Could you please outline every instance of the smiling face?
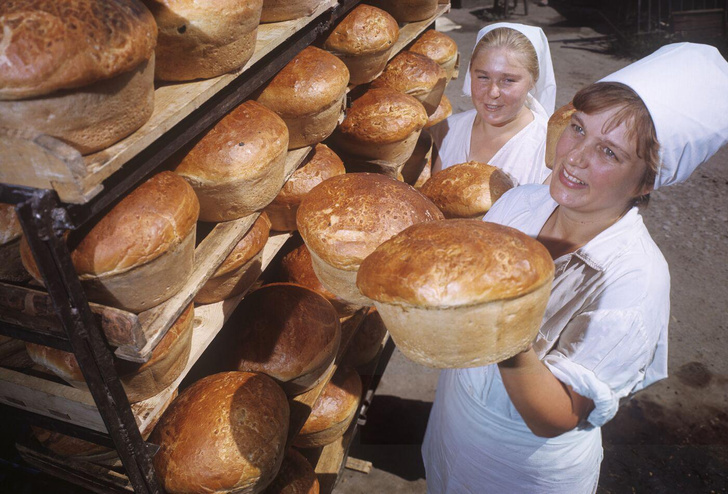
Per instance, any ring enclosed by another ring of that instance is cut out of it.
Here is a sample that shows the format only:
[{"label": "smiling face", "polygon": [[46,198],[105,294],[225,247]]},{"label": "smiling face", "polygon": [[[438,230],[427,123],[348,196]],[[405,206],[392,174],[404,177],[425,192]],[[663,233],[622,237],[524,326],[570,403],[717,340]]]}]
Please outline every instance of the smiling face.
[{"label": "smiling face", "polygon": [[513,121],[524,108],[524,104],[529,90],[533,87],[534,83],[532,76],[519,56],[509,49],[504,47],[481,49],[471,61],[471,85],[472,101],[480,117],[485,123],[496,126],[503,126]]},{"label": "smiling face", "polygon": [[631,139],[626,135],[629,121],[610,129],[608,124],[619,108],[611,108],[599,113],[589,114],[579,111],[575,112],[570,123],[557,144],[550,190],[551,195],[561,207],[588,220],[603,219],[615,219],[621,216],[631,204],[633,199],[649,191],[647,187],[639,188],[647,168],[646,161],[638,156],[635,139]]}]

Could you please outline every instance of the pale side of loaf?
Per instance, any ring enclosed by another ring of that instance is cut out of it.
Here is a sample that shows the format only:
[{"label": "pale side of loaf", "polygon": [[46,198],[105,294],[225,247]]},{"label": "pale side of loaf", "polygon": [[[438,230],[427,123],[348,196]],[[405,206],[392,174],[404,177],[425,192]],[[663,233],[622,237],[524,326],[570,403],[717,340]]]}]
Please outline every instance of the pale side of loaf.
[{"label": "pale side of loaf", "polygon": [[571,102],[556,110],[549,119],[547,129],[547,137],[545,155],[545,163],[548,169],[552,169],[554,163],[557,144],[565,129],[569,126],[572,115],[577,111]]}]

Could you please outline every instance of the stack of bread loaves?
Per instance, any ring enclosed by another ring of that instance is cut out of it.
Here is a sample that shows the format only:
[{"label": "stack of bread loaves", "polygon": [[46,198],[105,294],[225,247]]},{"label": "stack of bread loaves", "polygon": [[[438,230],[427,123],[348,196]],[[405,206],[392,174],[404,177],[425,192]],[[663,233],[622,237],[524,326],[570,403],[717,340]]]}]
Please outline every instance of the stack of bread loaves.
[{"label": "stack of bread loaves", "polygon": [[278,474],[271,484],[267,487],[263,494],[319,494],[320,490],[320,486],[314,469],[306,458],[294,448],[290,448],[286,454]]},{"label": "stack of bread loaves", "polygon": [[463,218],[482,219],[491,207],[505,192],[514,187],[514,182],[508,174],[497,167],[484,163],[471,161],[452,166],[436,173],[420,188],[421,192],[436,204],[447,218]]},{"label": "stack of bread loaves", "polygon": [[[199,213],[199,204],[192,188],[180,176],[165,170],[154,176],[135,189],[99,221],[71,253],[71,258],[89,299],[133,312],[140,312],[160,304],[171,297],[181,289],[193,267],[196,224]],[[21,256],[24,266],[37,281],[43,282],[27,243],[21,241]]]},{"label": "stack of bread loaves", "polygon": [[569,125],[572,115],[577,111],[571,102],[556,110],[551,116],[548,121],[547,132],[547,137],[545,155],[545,163],[548,168],[552,170],[556,151],[556,146],[560,138],[564,131]]},{"label": "stack of bread loaves", "polygon": [[256,100],[275,112],[285,121],[289,131],[289,149],[295,149],[321,142],[333,132],[344,109],[346,91],[349,80],[349,72],[345,64],[334,55],[318,48],[309,46],[296,55],[286,66],[273,77]]},{"label": "stack of bread loaves", "polygon": [[155,470],[165,492],[170,494],[185,493],[261,493],[279,471],[284,455],[290,413],[285,393],[266,375],[244,372],[226,372],[205,377],[186,388],[165,412],[149,440],[161,447],[153,459]]},{"label": "stack of bread loaves", "polygon": [[399,36],[399,28],[395,19],[385,11],[369,5],[361,4],[356,7],[336,26],[323,43],[323,48],[335,55],[345,63],[350,73],[350,83],[356,85],[368,83],[378,76],[385,67],[392,49]]},{"label": "stack of bread loaves", "polygon": [[24,0],[0,3],[0,30],[3,34],[1,43],[2,61],[0,73],[0,127],[38,132],[53,136],[71,145],[84,155],[108,147],[141,127],[151,116],[154,104],[154,53],[157,37],[157,27],[153,17],[140,0],[67,0],[60,9],[56,0]]},{"label": "stack of bread loaves", "polygon": [[[114,364],[130,403],[138,402],[159,394],[173,383],[185,368],[190,353],[193,329],[194,311],[191,303],[155,347],[149,360],[142,364],[115,359]],[[76,388],[88,389],[79,365],[74,354],[34,343],[26,342],[26,351],[34,362],[46,368]]]},{"label": "stack of bread loaves", "polygon": [[331,304],[321,295],[305,287],[287,283],[274,283],[265,286],[247,295],[243,300],[236,315],[242,323],[234,336],[235,342],[230,344],[231,358],[230,368],[242,371],[261,372],[275,379],[289,396],[306,392],[315,386],[336,357],[341,338],[341,329],[338,315]]},{"label": "stack of bread loaves", "polygon": [[361,262],[381,243],[413,224],[441,219],[443,215],[432,202],[409,185],[386,176],[366,173],[355,173],[333,177],[323,182],[310,191],[303,200],[297,214],[298,229],[310,252],[315,273],[326,288],[343,299],[358,305],[371,305],[371,301],[360,293],[355,284],[358,269]]},{"label": "stack of bread loaves", "polygon": [[372,4],[384,9],[388,12],[399,22],[413,22],[426,20],[435,15],[438,4],[438,0],[369,0]]},{"label": "stack of bread loaves", "polygon": [[424,55],[435,61],[445,70],[447,81],[448,82],[452,79],[455,73],[458,57],[457,45],[453,39],[445,34],[436,30],[432,29],[422,34],[409,49],[410,51]]},{"label": "stack of bread loaves", "polygon": [[171,81],[184,81],[218,76],[244,66],[254,53],[263,0],[143,0],[152,12],[159,28],[155,77],[160,80]]},{"label": "stack of bread loaves", "polygon": [[182,159],[175,171],[191,184],[200,202],[200,220],[214,222],[233,220],[262,209],[274,199],[282,186],[288,145],[288,131],[285,123],[279,116],[261,104],[251,100],[241,104],[215,124]]},{"label": "stack of bread loaves", "polygon": [[324,0],[298,0],[294,1],[288,0],[263,0],[263,7],[260,22],[263,23],[278,22],[296,19],[311,15]]},{"label": "stack of bread loaves", "polygon": [[365,259],[359,270],[357,284],[363,294],[372,299],[399,350],[407,357],[421,364],[440,368],[481,366],[503,360],[523,350],[533,341],[540,326],[551,289],[554,267],[550,254],[541,243],[515,229],[478,220],[452,219],[414,225],[381,245]]}]

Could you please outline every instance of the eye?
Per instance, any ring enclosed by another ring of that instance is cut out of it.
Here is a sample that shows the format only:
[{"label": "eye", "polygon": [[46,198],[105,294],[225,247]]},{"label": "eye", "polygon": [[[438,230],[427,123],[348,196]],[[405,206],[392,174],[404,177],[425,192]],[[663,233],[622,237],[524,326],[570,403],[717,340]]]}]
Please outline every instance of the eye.
[{"label": "eye", "polygon": [[605,156],[609,159],[617,159],[617,157],[615,153],[609,148],[608,147],[604,147],[603,150]]},{"label": "eye", "polygon": [[580,125],[576,124],[571,124],[571,127],[574,132],[581,135],[584,135],[584,130]]},{"label": "eye", "polygon": [[477,79],[482,80],[488,80],[488,76],[482,75],[481,75],[477,77],[479,78]]}]

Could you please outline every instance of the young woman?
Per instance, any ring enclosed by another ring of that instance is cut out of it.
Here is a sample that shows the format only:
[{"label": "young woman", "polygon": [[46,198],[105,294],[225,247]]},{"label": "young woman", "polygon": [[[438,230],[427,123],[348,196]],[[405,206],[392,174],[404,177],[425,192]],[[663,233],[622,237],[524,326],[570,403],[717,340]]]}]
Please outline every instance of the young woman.
[{"label": "young woman", "polygon": [[556,269],[551,295],[539,334],[529,349],[501,363],[479,368],[442,371],[423,447],[429,493],[527,492],[532,493],[595,493],[602,456],[600,427],[615,415],[621,398],[667,376],[667,333],[670,285],[667,263],[645,228],[637,206],[652,189],[682,181],[728,141],[728,64],[713,47],[684,43],[669,46],[578,92],[572,101],[577,110],[558,143],[551,185],[529,185],[510,190],[490,210],[484,220],[512,226],[540,240],[551,253]]},{"label": "young woman", "polygon": [[550,173],[544,163],[547,122],[554,109],[556,88],[548,43],[541,28],[517,24],[497,23],[485,27],[479,32],[465,79],[463,92],[471,96],[475,109],[454,115],[430,129],[437,151],[437,156],[433,166],[433,174],[452,165],[469,161],[479,161],[496,166],[510,174],[517,184],[542,183]]}]

